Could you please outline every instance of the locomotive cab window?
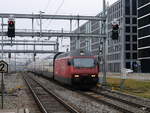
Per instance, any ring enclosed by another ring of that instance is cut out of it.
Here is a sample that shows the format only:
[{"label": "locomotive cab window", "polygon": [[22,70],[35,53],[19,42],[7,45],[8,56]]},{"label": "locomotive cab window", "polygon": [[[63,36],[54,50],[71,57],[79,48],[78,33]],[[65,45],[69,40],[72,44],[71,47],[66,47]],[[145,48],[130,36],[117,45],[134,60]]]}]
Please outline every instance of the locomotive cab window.
[{"label": "locomotive cab window", "polygon": [[94,63],[96,65],[98,65],[98,62],[95,58]]},{"label": "locomotive cab window", "polygon": [[73,65],[73,60],[71,59],[69,59],[67,63],[69,66],[72,65]]},{"label": "locomotive cab window", "polygon": [[88,68],[95,67],[95,60],[92,58],[74,58],[73,61],[74,67],[84,68]]},{"label": "locomotive cab window", "polygon": [[69,59],[68,61],[68,65],[70,66],[71,65],[71,61]]}]

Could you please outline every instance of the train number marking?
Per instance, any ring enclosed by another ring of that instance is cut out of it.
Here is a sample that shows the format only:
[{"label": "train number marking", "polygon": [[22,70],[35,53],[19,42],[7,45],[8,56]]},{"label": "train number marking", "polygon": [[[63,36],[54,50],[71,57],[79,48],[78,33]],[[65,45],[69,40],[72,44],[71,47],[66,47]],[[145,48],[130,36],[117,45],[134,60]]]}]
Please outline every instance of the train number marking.
[{"label": "train number marking", "polygon": [[8,65],[5,61],[1,60],[0,63],[0,73],[7,73],[8,71]]},{"label": "train number marking", "polygon": [[0,71],[4,71],[4,67],[5,65],[4,64],[0,64]]}]

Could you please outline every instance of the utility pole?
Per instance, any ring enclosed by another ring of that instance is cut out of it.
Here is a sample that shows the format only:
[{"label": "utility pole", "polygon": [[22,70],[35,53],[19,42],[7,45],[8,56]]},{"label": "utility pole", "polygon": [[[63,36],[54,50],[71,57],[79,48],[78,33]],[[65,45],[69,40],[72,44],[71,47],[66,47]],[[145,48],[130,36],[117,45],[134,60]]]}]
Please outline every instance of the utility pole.
[{"label": "utility pole", "polygon": [[[3,108],[3,102],[4,104],[3,100],[4,96],[3,98],[4,94],[4,74],[2,73],[1,83],[1,87],[2,97],[1,95],[2,101],[2,110]],[[2,18],[2,25],[1,23],[2,27],[2,61],[3,59],[3,23],[4,25],[3,20],[3,16]]]},{"label": "utility pole", "polygon": [[[32,18],[32,31],[33,35],[32,38],[34,38],[34,18]],[[32,14],[33,16],[33,13]]]},{"label": "utility pole", "polygon": [[[34,43],[33,48],[34,52],[33,55],[34,67],[34,72],[35,70],[35,59],[36,55],[35,50],[35,45],[36,39],[34,39]],[[33,35],[32,38],[34,38],[34,18],[32,18],[32,31]],[[32,14],[33,16],[33,13]]]},{"label": "utility pole", "polygon": [[[34,39],[33,51],[34,50],[33,56],[33,60],[35,63],[35,44],[36,40]],[[32,31],[33,35],[32,38],[34,38],[34,18],[32,18]],[[32,12],[32,14],[33,14],[33,13]]]},{"label": "utility pole", "polygon": [[70,19],[70,34],[72,31],[72,19]]},{"label": "utility pole", "polygon": [[[15,53],[15,74],[17,70],[16,66],[17,68],[16,64],[17,60],[16,62],[16,54],[18,53]],[[16,51],[17,49],[17,44],[16,46]]]},{"label": "utility pole", "polygon": [[1,45],[2,49],[1,54],[2,52],[2,58],[1,57],[2,61],[1,59],[0,64],[1,67],[0,72],[2,73],[1,82],[1,99],[2,105],[1,103],[2,107],[3,110],[3,105],[4,101],[3,103],[4,95],[4,73],[7,73],[8,71],[8,65],[3,59],[4,59],[3,55],[4,56],[3,46],[4,46],[3,42],[3,38],[4,34],[3,33],[4,33],[3,29],[4,25],[8,25],[6,24],[4,24],[3,17],[2,18],[2,24],[1,22],[2,29],[2,44]]},{"label": "utility pole", "polygon": [[[105,85],[106,85],[107,81],[106,80],[106,71],[107,67],[106,62],[107,58],[106,53],[106,48],[107,50],[106,46],[107,38],[106,40],[107,37],[108,36],[104,37],[103,38],[103,42],[104,40],[103,47],[104,47],[103,52],[103,67],[104,65],[103,72],[103,80],[102,84]],[[106,14],[106,2],[107,1],[103,0],[103,15],[105,18]],[[106,20],[104,20],[103,23],[103,33],[106,34]]]},{"label": "utility pole", "polygon": [[59,38],[57,36],[56,43],[56,51],[59,52]]},{"label": "utility pole", "polygon": [[45,13],[41,11],[40,12],[40,39],[42,36],[42,13]]},{"label": "utility pole", "polygon": [[2,61],[3,59],[3,23],[4,25],[3,20],[3,16],[2,18],[2,25],[1,23],[2,29]]},{"label": "utility pole", "polygon": [[[121,44],[120,47],[121,47],[121,75],[123,75],[123,72],[122,71],[124,69],[125,66],[124,66],[124,56],[126,55],[124,54],[124,48],[125,48],[125,45],[124,44],[125,41],[124,40],[126,39],[123,37],[120,38],[120,43]],[[124,31],[124,28],[123,27],[121,28],[121,36],[124,36],[124,32],[123,31]],[[125,21],[123,17],[123,26],[125,23],[124,23]],[[123,12],[125,12],[125,9],[123,8]],[[124,4],[125,1],[122,1],[123,3]],[[124,13],[123,13],[124,14]]]},{"label": "utility pole", "polygon": [[[124,51],[125,45],[124,44],[125,40],[124,42],[125,38],[123,37],[121,37],[120,39],[120,43],[121,51],[120,49],[121,55],[121,62],[120,60],[121,67],[120,71],[121,70],[120,72],[121,74],[121,79],[122,77],[120,84],[120,88],[124,88],[125,79],[124,78],[124,70],[126,70],[124,65],[125,63],[124,58],[125,54]],[[121,31],[121,36],[125,36],[123,30],[124,32],[124,28],[122,26]],[[123,17],[123,19],[123,26],[125,23],[124,24],[125,21]],[[123,8],[123,12],[125,12],[125,8]],[[124,5],[124,3],[126,1],[122,1]],[[123,14],[124,16],[124,13]]]},{"label": "utility pole", "polygon": [[80,31],[80,28],[79,25],[80,27],[79,23],[79,19],[77,19],[77,21],[78,29],[77,27],[78,32],[77,30],[78,34],[76,44],[76,49],[79,49],[80,47],[80,39],[79,35]]}]

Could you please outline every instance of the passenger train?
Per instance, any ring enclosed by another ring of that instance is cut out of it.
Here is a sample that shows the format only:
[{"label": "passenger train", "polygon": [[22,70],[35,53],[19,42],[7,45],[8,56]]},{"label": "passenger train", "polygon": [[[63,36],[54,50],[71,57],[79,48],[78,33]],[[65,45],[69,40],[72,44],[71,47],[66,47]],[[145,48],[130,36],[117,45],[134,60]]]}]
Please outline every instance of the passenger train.
[{"label": "passenger train", "polygon": [[40,75],[44,76],[48,78],[52,78],[55,80],[60,82],[61,83],[65,84],[79,88],[84,88],[89,89],[95,86],[98,82],[99,65],[98,64],[97,58],[90,53],[91,52],[80,50],[76,50],[74,51],[63,53],[57,53],[54,57],[53,59],[47,58],[43,60],[34,62],[35,63],[31,63],[28,67],[29,70],[39,75]]}]

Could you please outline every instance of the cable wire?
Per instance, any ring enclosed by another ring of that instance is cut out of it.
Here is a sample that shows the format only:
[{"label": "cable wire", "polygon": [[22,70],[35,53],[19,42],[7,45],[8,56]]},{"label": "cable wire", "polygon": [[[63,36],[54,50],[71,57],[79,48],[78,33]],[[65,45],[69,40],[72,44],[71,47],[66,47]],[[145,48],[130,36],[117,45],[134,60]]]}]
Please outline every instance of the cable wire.
[{"label": "cable wire", "polygon": [[48,0],[48,1],[44,10],[45,13],[46,11],[47,10],[49,5],[52,0]]},{"label": "cable wire", "polygon": [[[56,15],[57,14],[63,5],[64,4],[64,0],[63,0],[58,8],[57,8],[55,13],[53,14]],[[51,17],[53,18],[49,21],[49,25],[52,21],[52,19],[55,17]]]},{"label": "cable wire", "polygon": [[64,0],[63,0],[59,7],[57,9],[55,13],[55,16],[57,14],[60,9],[63,5],[64,4]]}]

